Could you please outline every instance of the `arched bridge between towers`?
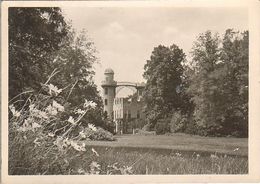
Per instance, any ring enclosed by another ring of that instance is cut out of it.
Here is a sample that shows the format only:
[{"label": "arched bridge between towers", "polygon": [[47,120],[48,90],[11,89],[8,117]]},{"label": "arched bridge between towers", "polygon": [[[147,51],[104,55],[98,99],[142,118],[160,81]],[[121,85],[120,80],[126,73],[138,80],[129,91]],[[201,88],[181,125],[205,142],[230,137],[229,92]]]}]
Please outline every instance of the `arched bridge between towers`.
[{"label": "arched bridge between towers", "polygon": [[140,83],[128,82],[117,82],[116,89],[116,94],[122,89],[126,87],[130,89],[134,92],[135,92],[135,89],[138,94],[139,95],[141,95],[142,91],[143,88],[144,90],[145,85],[144,83]]}]

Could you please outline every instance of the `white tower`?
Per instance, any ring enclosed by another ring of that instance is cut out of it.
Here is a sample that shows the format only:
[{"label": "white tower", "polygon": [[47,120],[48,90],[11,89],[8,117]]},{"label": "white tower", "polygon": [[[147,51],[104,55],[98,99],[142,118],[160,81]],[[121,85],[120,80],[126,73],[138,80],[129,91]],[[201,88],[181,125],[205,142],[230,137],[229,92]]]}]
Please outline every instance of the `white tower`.
[{"label": "white tower", "polygon": [[113,106],[116,90],[117,83],[118,82],[114,81],[114,72],[111,68],[107,68],[104,73],[105,77],[105,79],[106,80],[102,81],[102,85],[101,85],[103,89],[102,93],[104,106],[104,110],[107,115],[107,117],[111,120],[113,120]]}]

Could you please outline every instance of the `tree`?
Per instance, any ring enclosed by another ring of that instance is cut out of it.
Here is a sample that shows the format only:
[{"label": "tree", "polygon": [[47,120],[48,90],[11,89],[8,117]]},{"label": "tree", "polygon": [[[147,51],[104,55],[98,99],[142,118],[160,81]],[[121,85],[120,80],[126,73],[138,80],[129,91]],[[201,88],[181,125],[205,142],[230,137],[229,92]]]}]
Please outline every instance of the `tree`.
[{"label": "tree", "polygon": [[47,80],[47,75],[51,72],[47,69],[50,64],[50,57],[52,52],[59,50],[61,42],[68,32],[68,26],[61,12],[60,8],[23,8],[11,7],[8,12],[9,30],[9,99],[15,96],[28,88],[35,88],[33,89],[40,88],[39,81],[43,82],[43,81]]},{"label": "tree", "polygon": [[223,46],[221,50],[221,61],[223,61],[222,68],[228,71],[223,79],[224,87],[222,83],[222,87],[226,94],[226,100],[225,106],[223,106],[225,116],[225,120],[222,124],[223,127],[225,127],[225,134],[231,133],[237,136],[248,136],[248,71],[249,56],[248,58],[249,48],[248,31],[242,32],[243,33],[236,32],[231,29],[227,29],[223,39]]},{"label": "tree", "polygon": [[144,68],[145,71],[143,75],[147,81],[144,92],[144,98],[146,106],[145,109],[147,116],[151,123],[155,124],[157,120],[169,116],[170,112],[175,109],[176,110],[181,108],[182,100],[181,96],[182,78],[183,70],[182,63],[185,59],[185,55],[182,49],[177,46],[173,44],[169,47],[164,46],[160,45],[157,47],[155,47],[150,58],[145,65]]},{"label": "tree", "polygon": [[[239,136],[241,133],[245,135],[242,130],[246,130],[247,118],[247,105],[248,53],[248,37],[246,33],[242,34],[242,40],[240,35],[228,29],[222,41],[217,34],[213,35],[210,31],[208,31],[200,35],[194,45],[192,50],[193,62],[192,72],[189,73],[189,83],[188,92],[195,106],[194,109],[194,120],[197,127],[202,130],[204,135],[234,135]],[[222,42],[222,48],[220,45]]]},{"label": "tree", "polygon": [[80,104],[84,104],[84,100],[93,101],[98,104],[96,109],[91,111],[83,119],[82,124],[92,123],[99,126],[104,126],[103,116],[102,101],[96,86],[93,81],[94,72],[92,67],[94,62],[97,62],[96,51],[94,44],[86,35],[86,32],[76,34],[69,24],[65,21],[60,8],[10,8],[9,11],[9,97],[10,99],[28,89],[37,91],[44,86],[52,71],[56,71],[58,73],[52,77],[49,82],[58,87],[65,86],[70,90],[62,90],[62,97],[67,96],[65,100],[72,106],[80,106]]},{"label": "tree", "polygon": [[96,51],[94,44],[87,36],[86,32],[82,31],[80,34],[76,34],[74,31],[70,31],[67,36],[62,43],[63,47],[55,53],[51,66],[53,71],[56,68],[59,73],[52,79],[52,83],[58,86],[62,84],[72,89],[66,93],[67,101],[73,106],[78,106],[79,104],[83,104],[85,99],[89,101],[93,101],[98,104],[96,109],[95,107],[95,111],[90,111],[87,116],[83,118],[85,124],[90,123],[100,126],[104,126],[103,115],[103,105],[102,100],[98,92],[97,87],[93,80],[93,76],[95,73],[92,67],[95,62],[97,62]]},{"label": "tree", "polygon": [[209,129],[218,125],[217,123],[221,116],[218,112],[216,103],[222,100],[218,97],[218,88],[216,84],[220,77],[215,73],[215,69],[219,60],[220,51],[219,48],[219,44],[220,42],[218,34],[213,35],[209,30],[205,33],[200,35],[197,40],[194,44],[192,50],[192,59],[193,71],[190,76],[190,84],[188,89],[188,93],[189,93],[195,106],[194,113],[194,119],[196,123],[199,127]]}]

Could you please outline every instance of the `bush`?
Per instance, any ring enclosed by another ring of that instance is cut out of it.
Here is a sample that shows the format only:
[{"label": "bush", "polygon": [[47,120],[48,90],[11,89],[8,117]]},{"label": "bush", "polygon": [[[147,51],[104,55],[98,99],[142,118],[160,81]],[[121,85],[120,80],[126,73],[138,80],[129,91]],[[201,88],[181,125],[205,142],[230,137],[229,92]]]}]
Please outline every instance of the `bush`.
[{"label": "bush", "polygon": [[166,134],[164,133],[170,132],[169,119],[162,119],[158,121],[155,126],[155,131],[157,135]]},{"label": "bush", "polygon": [[149,124],[145,124],[142,129],[144,131],[151,131],[151,124],[147,123]]},{"label": "bush", "polygon": [[[92,140],[114,140],[113,135],[101,128],[95,126],[89,123],[87,128],[82,125],[84,115],[96,107],[96,103],[91,101],[85,100],[85,103],[76,107],[72,107],[68,104],[63,96],[63,90],[51,84],[42,84],[43,88],[39,92],[31,93],[27,98],[22,106],[18,106],[15,101],[17,99],[12,99],[9,103],[9,164],[8,171],[10,175],[57,174],[71,174],[71,169],[73,160],[78,160],[79,155],[87,151],[85,144],[82,140],[85,136]],[[92,174],[92,171],[85,171]]]},{"label": "bush", "polygon": [[84,128],[85,129],[81,131],[80,134],[82,140],[88,139],[92,140],[107,141],[113,141],[116,139],[113,136],[113,134],[99,127],[97,127],[97,128],[92,125],[90,127]]},{"label": "bush", "polygon": [[187,122],[188,124],[188,120],[187,115],[183,115],[180,111],[177,111],[173,113],[171,118],[170,125],[170,130],[172,133],[177,132],[184,132],[184,131],[186,127]]}]

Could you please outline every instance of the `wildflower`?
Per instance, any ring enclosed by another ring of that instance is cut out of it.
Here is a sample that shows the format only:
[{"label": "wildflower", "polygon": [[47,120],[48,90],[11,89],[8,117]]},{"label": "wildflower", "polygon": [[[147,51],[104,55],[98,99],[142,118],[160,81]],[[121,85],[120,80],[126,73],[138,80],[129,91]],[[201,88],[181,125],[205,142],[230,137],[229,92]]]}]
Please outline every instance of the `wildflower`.
[{"label": "wildflower", "polygon": [[49,93],[51,96],[53,91],[56,96],[63,91],[61,90],[63,89],[58,89],[57,87],[52,84],[48,84],[50,85],[47,85],[49,89]]},{"label": "wildflower", "polygon": [[41,125],[35,122],[33,122],[32,125],[32,129],[36,129],[42,127]]},{"label": "wildflower", "polygon": [[215,154],[211,154],[210,158],[213,159],[218,159],[219,157]]},{"label": "wildflower", "polygon": [[92,168],[100,169],[100,164],[96,163],[98,162],[92,161],[91,165],[89,166]]},{"label": "wildflower", "polygon": [[90,173],[93,174],[99,174],[100,172],[100,164],[96,163],[98,162],[92,161],[92,163],[90,165]]},{"label": "wildflower", "polygon": [[75,150],[80,151],[86,151],[85,147],[85,143],[84,142],[81,146],[76,143],[78,142],[72,141],[71,140],[70,144]]},{"label": "wildflower", "polygon": [[93,147],[92,149],[91,149],[94,154],[98,157],[99,157],[99,155]]},{"label": "wildflower", "polygon": [[73,125],[76,125],[75,121],[71,115],[67,121]]},{"label": "wildflower", "polygon": [[92,124],[88,124],[88,128],[89,128],[94,131],[97,131],[97,128]]},{"label": "wildflower", "polygon": [[236,148],[233,150],[234,152],[239,150],[239,148]]},{"label": "wildflower", "polygon": [[49,138],[50,137],[54,137],[55,135],[52,133],[48,133]]},{"label": "wildflower", "polygon": [[84,138],[82,139],[86,138],[86,136],[84,132],[85,131],[81,131],[79,134],[81,138]]},{"label": "wildflower", "polygon": [[76,114],[84,114],[86,112],[80,109],[77,109],[76,112]]},{"label": "wildflower", "polygon": [[125,166],[122,168],[120,168],[121,174],[132,174],[133,170],[132,172],[132,167],[130,166]]},{"label": "wildflower", "polygon": [[178,157],[181,157],[182,155],[181,154],[177,152],[177,153],[174,154]]},{"label": "wildflower", "polygon": [[91,101],[89,101],[85,99],[84,108],[90,107],[91,108],[95,108],[97,104],[95,102]]},{"label": "wildflower", "polygon": [[58,103],[54,100],[53,99],[53,104],[52,104],[54,108],[56,108],[58,111],[63,112],[64,111],[64,107]]},{"label": "wildflower", "polygon": [[29,104],[29,110],[31,111],[35,108],[35,104],[31,104],[30,106]]},{"label": "wildflower", "polygon": [[51,105],[49,105],[46,109],[47,113],[53,116],[56,116],[58,112],[56,108],[55,108]]},{"label": "wildflower", "polygon": [[36,138],[34,141],[34,145],[35,144],[38,146],[40,146],[40,142],[36,142],[40,139]]},{"label": "wildflower", "polygon": [[201,156],[198,154],[195,156],[198,158]]},{"label": "wildflower", "polygon": [[44,119],[48,119],[48,117],[46,113],[47,112],[41,111],[39,111],[39,117],[40,117]]},{"label": "wildflower", "polygon": [[81,168],[80,168],[76,171],[80,174],[85,174],[85,171]]},{"label": "wildflower", "polygon": [[13,104],[9,106],[10,109],[14,117],[18,117],[22,114],[18,111],[16,111],[14,105]]},{"label": "wildflower", "polygon": [[57,139],[52,143],[55,145],[61,150],[64,148],[66,148],[68,146],[65,141],[62,137],[58,136]]}]

